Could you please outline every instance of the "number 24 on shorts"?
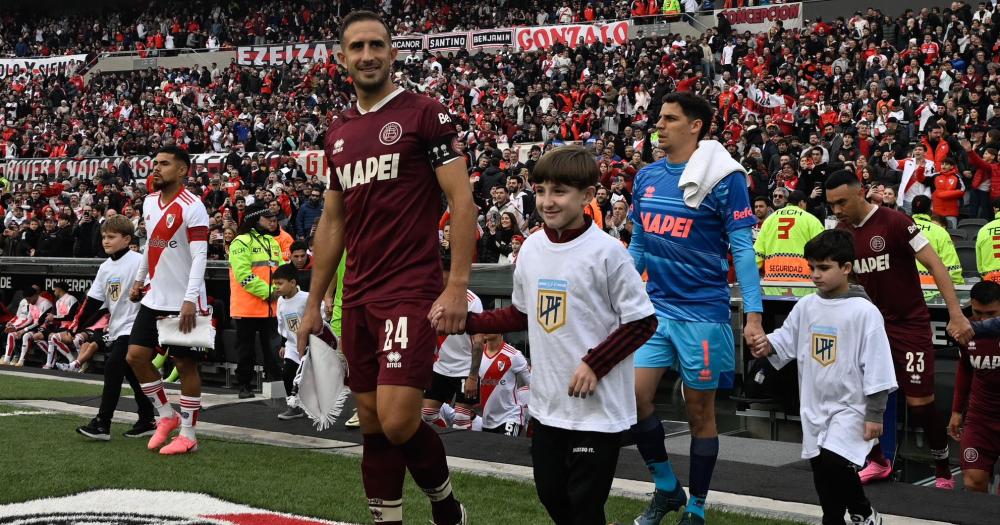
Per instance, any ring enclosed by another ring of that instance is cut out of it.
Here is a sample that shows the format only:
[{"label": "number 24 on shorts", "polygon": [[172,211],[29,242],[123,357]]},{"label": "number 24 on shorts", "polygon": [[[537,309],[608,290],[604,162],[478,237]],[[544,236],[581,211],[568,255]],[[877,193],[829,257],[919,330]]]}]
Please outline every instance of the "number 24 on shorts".
[{"label": "number 24 on shorts", "polygon": [[397,343],[399,349],[406,349],[408,342],[408,318],[405,316],[397,318],[395,325],[392,319],[385,319],[385,339],[382,351],[388,352],[393,349],[393,342]]}]

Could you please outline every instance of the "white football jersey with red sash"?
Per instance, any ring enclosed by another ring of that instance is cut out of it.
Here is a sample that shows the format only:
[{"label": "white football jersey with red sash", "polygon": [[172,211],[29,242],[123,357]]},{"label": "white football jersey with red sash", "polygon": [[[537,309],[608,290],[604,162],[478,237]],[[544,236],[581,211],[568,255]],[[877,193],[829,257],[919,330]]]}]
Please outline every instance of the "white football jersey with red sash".
[{"label": "white football jersey with red sash", "polygon": [[[143,205],[145,225],[149,235],[144,254],[148,269],[149,289],[140,303],[153,310],[179,311],[185,299],[192,302],[203,312],[207,310],[204,274],[195,279],[190,278],[193,259],[191,242],[207,242],[209,217],[205,206],[198,197],[186,190],[182,190],[167,204],[160,203],[161,192],[156,192],[147,196]],[[142,280],[146,275],[139,275],[136,280]]]},{"label": "white football jersey with red sash", "polygon": [[527,383],[529,366],[525,357],[515,348],[506,343],[492,358],[484,352],[480,366],[480,403],[482,407],[483,427],[491,430],[507,423],[524,424],[522,404],[518,398],[516,377],[520,374]]},{"label": "white football jersey with red sash", "polygon": [[[459,377],[464,378],[469,376],[472,357],[472,343],[471,336],[464,334],[438,337],[438,353],[433,368],[434,372],[447,377]],[[467,291],[468,313],[483,313],[483,307],[481,299],[471,291]]]}]

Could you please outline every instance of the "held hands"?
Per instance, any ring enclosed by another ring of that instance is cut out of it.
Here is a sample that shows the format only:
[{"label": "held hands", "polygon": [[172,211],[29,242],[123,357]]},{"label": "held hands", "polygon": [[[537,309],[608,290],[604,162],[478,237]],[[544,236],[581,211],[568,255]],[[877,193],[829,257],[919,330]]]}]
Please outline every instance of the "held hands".
[{"label": "held hands", "polygon": [[863,434],[864,440],[869,441],[875,439],[879,437],[883,434],[883,423],[867,422],[867,420],[864,424],[864,429]]},{"label": "held hands", "polygon": [[568,390],[569,397],[577,397],[583,399],[587,399],[588,395],[593,396],[596,390],[598,379],[593,371],[587,363],[581,362],[575,371],[571,379]]},{"label": "held hands", "polygon": [[953,412],[947,427],[947,432],[950,437],[956,441],[960,441],[962,433],[963,414],[959,412]]},{"label": "held hands", "polygon": [[975,334],[970,322],[966,317],[963,316],[951,317],[946,328],[947,333],[950,336],[962,345],[966,344],[974,338]]},{"label": "held hands", "polygon": [[[754,350],[760,345],[762,339],[764,344],[767,344],[766,336],[761,323],[761,314],[757,313],[749,313],[747,316],[747,320],[743,332],[744,339]],[[768,344],[768,350],[770,348]]]},{"label": "held hands", "polygon": [[135,281],[132,287],[129,292],[129,300],[132,302],[140,302],[144,295],[142,290],[143,286],[143,281]]},{"label": "held hands", "polygon": [[457,287],[448,286],[434,303],[428,314],[428,319],[435,330],[440,334],[457,334],[464,333],[468,307],[465,290]]},{"label": "held hands", "polygon": [[819,198],[822,192],[821,186],[815,186],[810,195],[810,198],[815,199]]},{"label": "held hands", "polygon": [[773,349],[766,336],[761,335],[752,340],[747,340],[751,347],[751,354],[756,358],[761,358],[769,356],[773,353]]}]

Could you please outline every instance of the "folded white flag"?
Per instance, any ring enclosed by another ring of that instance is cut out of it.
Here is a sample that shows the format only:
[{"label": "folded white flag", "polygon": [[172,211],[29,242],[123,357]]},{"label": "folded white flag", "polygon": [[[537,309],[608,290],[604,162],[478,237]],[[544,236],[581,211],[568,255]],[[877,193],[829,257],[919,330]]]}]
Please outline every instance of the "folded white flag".
[{"label": "folded white flag", "polygon": [[160,346],[168,346],[189,347],[207,349],[214,349],[216,332],[211,315],[195,315],[196,324],[190,333],[182,333],[179,328],[180,320],[179,316],[170,316],[157,320],[158,341]]},{"label": "folded white flag", "polygon": [[313,335],[309,336],[309,351],[301,362],[295,381],[298,386],[298,404],[312,421],[317,430],[321,431],[330,427],[341,413],[345,402],[349,394],[349,390],[346,385],[348,370],[346,359],[341,351],[336,348],[336,341],[329,332],[324,332],[324,338]]}]

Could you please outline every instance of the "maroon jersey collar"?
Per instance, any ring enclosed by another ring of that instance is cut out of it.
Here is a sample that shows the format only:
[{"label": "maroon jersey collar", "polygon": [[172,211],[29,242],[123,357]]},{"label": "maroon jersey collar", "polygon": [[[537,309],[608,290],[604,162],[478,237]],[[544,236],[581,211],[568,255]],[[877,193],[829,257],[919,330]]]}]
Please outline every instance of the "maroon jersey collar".
[{"label": "maroon jersey collar", "polygon": [[587,231],[593,222],[592,217],[584,215],[584,219],[585,223],[583,227],[576,229],[564,230],[561,235],[555,230],[543,225],[543,229],[549,240],[554,243],[567,243],[577,238]]},{"label": "maroon jersey collar", "polygon": [[361,109],[360,102],[356,103],[356,108],[359,114],[362,115],[379,111],[383,107],[404,91],[403,87],[397,87],[394,91],[387,95],[368,110]]},{"label": "maroon jersey collar", "polygon": [[856,228],[861,228],[873,217],[880,207],[876,205],[872,209],[862,220],[859,224],[855,225]]}]

